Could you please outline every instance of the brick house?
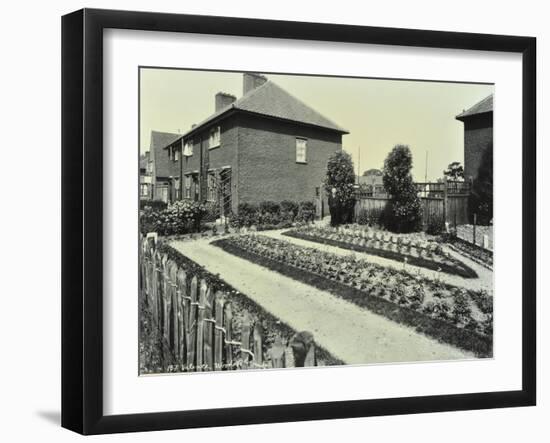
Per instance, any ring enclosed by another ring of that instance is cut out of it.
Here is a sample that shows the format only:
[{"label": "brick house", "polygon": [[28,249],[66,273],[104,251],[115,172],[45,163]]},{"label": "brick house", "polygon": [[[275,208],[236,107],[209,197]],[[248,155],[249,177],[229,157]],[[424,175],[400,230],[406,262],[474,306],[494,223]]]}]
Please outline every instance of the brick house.
[{"label": "brick house", "polygon": [[466,180],[472,180],[477,178],[479,168],[483,154],[493,139],[493,93],[470,108],[457,115],[456,119],[464,123],[464,176]]},{"label": "brick house", "polygon": [[152,199],[152,172],[151,167],[152,163],[150,160],[150,151],[148,151],[141,155],[139,160],[140,174],[140,200],[148,200]]},{"label": "brick house", "polygon": [[237,100],[235,96],[221,92],[215,95],[215,113],[165,146],[166,156],[172,163],[179,165],[179,176],[184,179],[179,183],[181,198],[199,201],[220,201],[222,213],[236,212],[239,204],[243,202],[252,203],[268,200],[279,202],[283,200],[310,201],[323,196],[321,185],[326,173],[327,161],[334,152],[342,149],[342,135],[349,133],[302,102],[262,75],[248,73],[243,75],[243,96]]},{"label": "brick house", "polygon": [[[151,199],[162,200],[166,202],[170,202],[179,198],[179,192],[180,188],[179,181],[180,173],[179,158],[169,157],[165,147],[181,137],[180,134],[155,131],[151,131],[149,158],[149,162],[147,170],[151,177],[149,195]],[[140,185],[143,192],[145,188]]]}]

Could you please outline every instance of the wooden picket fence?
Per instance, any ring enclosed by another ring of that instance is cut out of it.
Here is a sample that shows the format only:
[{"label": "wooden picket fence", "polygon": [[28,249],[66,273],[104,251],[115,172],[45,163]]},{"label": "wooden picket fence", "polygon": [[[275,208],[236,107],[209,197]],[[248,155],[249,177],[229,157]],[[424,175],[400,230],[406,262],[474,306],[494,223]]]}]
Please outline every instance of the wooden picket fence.
[{"label": "wooden picket fence", "polygon": [[[270,348],[265,354],[263,349],[264,339],[262,319],[254,317],[247,312],[241,318],[239,331],[234,330],[233,323],[234,311],[233,304],[226,293],[213,290],[204,279],[200,279],[189,270],[179,266],[156,248],[155,241],[144,237],[141,241],[140,266],[140,287],[153,318],[153,326],[158,331],[163,343],[162,349],[167,348],[171,359],[181,371],[201,372],[200,371],[316,366],[316,348],[312,334],[306,331],[297,333],[287,343],[278,334]],[[240,336],[240,341],[234,339]]]}]

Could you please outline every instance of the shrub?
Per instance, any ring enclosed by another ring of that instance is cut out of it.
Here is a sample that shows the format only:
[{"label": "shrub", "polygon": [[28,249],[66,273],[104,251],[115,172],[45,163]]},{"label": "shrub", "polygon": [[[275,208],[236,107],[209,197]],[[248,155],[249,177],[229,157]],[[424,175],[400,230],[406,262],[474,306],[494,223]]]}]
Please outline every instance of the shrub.
[{"label": "shrub", "polygon": [[182,200],[173,203],[163,210],[159,211],[154,211],[149,207],[145,208],[140,218],[140,229],[142,233],[152,232],[156,232],[161,235],[176,235],[200,231],[200,224],[207,210],[206,205],[201,203]]},{"label": "shrub", "polygon": [[471,321],[471,308],[470,308],[466,292],[462,289],[458,289],[454,291],[454,304],[452,312],[452,316],[454,321],[461,324],[466,325]]},{"label": "shrub", "polygon": [[298,221],[307,222],[313,222],[315,218],[316,212],[316,206],[314,202],[310,201],[306,201],[300,202],[298,214],[296,218]]},{"label": "shrub", "polygon": [[258,206],[253,204],[247,203],[240,203],[238,206],[238,212],[237,216],[233,218],[233,224],[239,227],[249,227],[258,223],[259,210]]},{"label": "shrub", "polygon": [[296,217],[298,213],[299,209],[299,205],[297,202],[288,200],[283,200],[280,205],[281,215],[282,219],[286,222],[292,222]]},{"label": "shrub", "polygon": [[426,233],[432,235],[438,235],[442,234],[445,230],[445,222],[444,217],[434,213],[432,213],[429,218],[426,229]]},{"label": "shrub", "polygon": [[412,155],[407,145],[396,145],[388,155],[384,163],[383,178],[384,187],[390,195],[390,199],[386,207],[384,217],[384,223],[387,229],[396,232],[409,232],[418,231],[421,227],[422,209],[419,197],[411,175],[412,161]]},{"label": "shrub", "polygon": [[259,203],[259,211],[263,213],[276,214],[280,213],[281,208],[280,204],[277,203],[273,201],[263,201]]},{"label": "shrub", "polygon": [[167,208],[168,204],[162,200],[140,200],[140,209],[144,209],[147,207],[151,208],[154,211],[158,211],[163,210]]},{"label": "shrub", "polygon": [[354,166],[350,154],[344,151],[337,151],[329,159],[327,165],[327,172],[324,182],[324,186],[326,194],[330,199],[332,192],[332,188],[336,189],[335,199],[337,202],[336,206],[338,207],[337,213],[330,212],[335,218],[331,220],[334,224],[351,223],[353,218],[353,212],[355,205],[355,175]]},{"label": "shrub", "polygon": [[221,216],[220,207],[218,203],[212,202],[208,202],[206,203],[205,204],[205,214],[203,218],[203,221],[208,222],[215,222]]}]

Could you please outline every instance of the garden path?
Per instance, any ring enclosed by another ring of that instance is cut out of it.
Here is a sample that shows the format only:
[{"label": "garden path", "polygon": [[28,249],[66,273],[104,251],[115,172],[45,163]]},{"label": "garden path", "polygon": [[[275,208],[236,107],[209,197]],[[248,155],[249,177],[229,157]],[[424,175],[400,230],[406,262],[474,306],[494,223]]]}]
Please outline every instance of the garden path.
[{"label": "garden path", "polygon": [[192,241],[175,241],[170,244],[192,260],[204,266],[210,272],[218,275],[237,290],[243,293],[294,329],[299,331],[306,330],[312,332],[317,343],[336,357],[349,364],[465,359],[474,357],[473,355],[420,334],[408,327],[398,324],[339,298],[331,294],[277,273],[226,252],[210,243],[211,239],[201,239]]},{"label": "garden path", "polygon": [[[354,255],[358,258],[389,267],[402,270],[404,267],[403,263],[393,260],[365,253],[348,250],[330,245],[326,245],[310,241],[282,235],[285,229],[280,230],[262,231],[257,233],[259,234],[282,240],[291,242],[297,245],[302,246],[309,247],[343,256],[347,256]],[[493,272],[469,259],[447,248],[445,248],[450,254],[475,270],[479,277],[474,279],[463,278],[463,277],[440,272],[440,278],[447,283],[453,285],[472,290],[477,290],[484,289],[492,294],[493,282]],[[407,264],[405,269],[409,272],[414,273],[420,272],[423,276],[432,279],[436,278],[437,272],[429,269]]]}]

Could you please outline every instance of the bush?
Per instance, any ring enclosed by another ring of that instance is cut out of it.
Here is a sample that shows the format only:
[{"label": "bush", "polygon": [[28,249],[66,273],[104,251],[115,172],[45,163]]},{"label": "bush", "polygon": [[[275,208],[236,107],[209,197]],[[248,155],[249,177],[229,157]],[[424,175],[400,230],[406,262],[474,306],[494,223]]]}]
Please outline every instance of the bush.
[{"label": "bush", "polygon": [[221,215],[220,208],[219,204],[214,202],[208,202],[206,203],[205,204],[205,214],[203,218],[204,223],[205,222],[214,222],[218,219],[219,219]]},{"label": "bush", "polygon": [[273,201],[263,201],[259,203],[259,211],[263,213],[276,214],[280,213],[281,208],[279,204]]},{"label": "bush", "polygon": [[310,201],[304,201],[299,204],[299,210],[295,221],[307,222],[305,223],[313,222],[315,218],[316,212],[316,206],[314,202]]},{"label": "bush", "polygon": [[154,211],[158,211],[166,209],[168,205],[167,203],[161,200],[140,200],[140,209],[142,210],[146,208],[147,207],[151,208]]},{"label": "bush", "polygon": [[422,207],[411,175],[412,161],[412,155],[408,146],[404,145],[396,145],[386,158],[384,164],[383,179],[384,187],[390,195],[390,199],[386,207],[384,218],[384,223],[387,229],[396,232],[401,232],[406,233],[420,230],[422,218]]},{"label": "bush", "polygon": [[156,232],[160,235],[179,235],[191,232],[196,232],[200,231],[200,225],[207,211],[206,204],[181,200],[173,203],[163,210],[157,211],[153,211],[150,206],[145,208],[140,218],[140,229],[142,233],[152,232]]},{"label": "bush", "polygon": [[432,235],[438,235],[442,234],[445,230],[445,222],[444,217],[433,213],[429,217],[426,229],[426,233]]},{"label": "bush", "polygon": [[298,214],[300,205],[297,202],[288,200],[283,200],[280,205],[281,215],[282,220],[286,222],[291,222],[295,219]]}]

